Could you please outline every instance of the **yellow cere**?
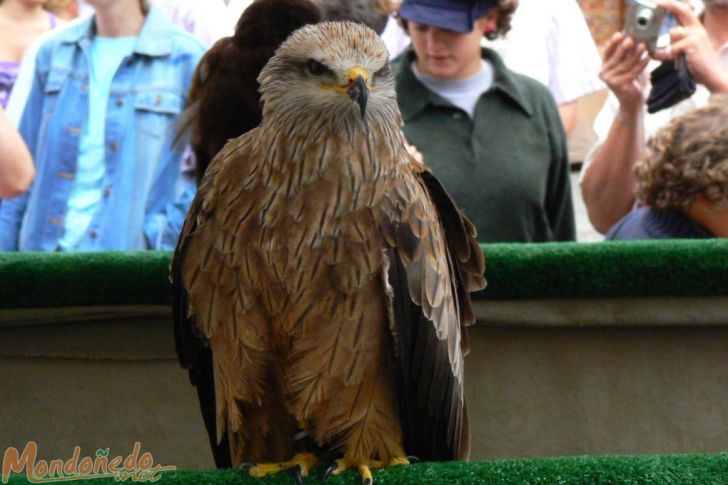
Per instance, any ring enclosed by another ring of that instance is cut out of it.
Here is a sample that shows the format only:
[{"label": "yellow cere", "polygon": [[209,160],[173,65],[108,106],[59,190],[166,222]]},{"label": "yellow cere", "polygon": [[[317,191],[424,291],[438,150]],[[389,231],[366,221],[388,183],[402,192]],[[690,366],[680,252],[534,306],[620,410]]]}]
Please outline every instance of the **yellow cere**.
[{"label": "yellow cere", "polygon": [[367,70],[362,67],[357,66],[350,68],[347,74],[347,78],[348,80],[347,84],[342,86],[325,83],[320,83],[323,88],[335,91],[343,95],[348,95],[347,91],[356,78],[359,76],[363,77],[368,87],[369,85],[369,75]]}]

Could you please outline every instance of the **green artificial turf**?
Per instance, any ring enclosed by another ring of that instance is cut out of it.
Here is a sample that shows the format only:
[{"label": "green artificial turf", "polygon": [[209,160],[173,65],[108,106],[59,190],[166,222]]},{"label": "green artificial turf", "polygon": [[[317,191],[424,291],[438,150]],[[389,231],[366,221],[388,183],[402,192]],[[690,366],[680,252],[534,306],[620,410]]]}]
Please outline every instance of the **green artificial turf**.
[{"label": "green artificial turf", "polygon": [[47,308],[73,306],[170,304],[172,299],[169,271],[171,252],[141,252],[69,253],[0,253],[0,308]]},{"label": "green artificial turf", "polygon": [[[453,462],[449,463],[425,463],[373,472],[375,484],[488,484],[496,485],[515,484],[544,485],[610,485],[683,485],[706,484],[723,485],[728,484],[728,453],[715,454],[695,454],[691,455],[574,457],[542,459],[503,460],[472,463]],[[187,471],[165,472],[157,484],[201,485],[223,483],[252,484],[291,484],[296,483],[287,472],[261,480],[249,477],[247,473],[230,470],[215,471]],[[308,485],[321,484],[334,485],[359,483],[358,475],[350,471],[338,477],[323,479],[322,469],[315,469],[306,481]],[[86,480],[70,483],[119,483],[110,478],[90,481]],[[29,483],[24,477],[12,477],[9,484],[16,485]]]},{"label": "green artificial turf", "polygon": [[[643,296],[705,296],[728,295],[728,241],[715,239],[702,241],[659,241],[592,243],[494,244],[485,245],[487,289],[474,297],[490,299],[565,298],[597,298]],[[112,252],[102,253],[0,253],[0,308],[46,308],[70,306],[171,304],[171,289],[168,278],[168,269],[171,256],[169,252]]]},{"label": "green artificial turf", "polygon": [[599,298],[665,296],[709,296],[728,295],[728,240],[712,239],[708,240],[670,240],[591,243],[505,244],[483,245],[486,258],[486,276],[489,286],[475,298],[511,299],[544,298]]}]

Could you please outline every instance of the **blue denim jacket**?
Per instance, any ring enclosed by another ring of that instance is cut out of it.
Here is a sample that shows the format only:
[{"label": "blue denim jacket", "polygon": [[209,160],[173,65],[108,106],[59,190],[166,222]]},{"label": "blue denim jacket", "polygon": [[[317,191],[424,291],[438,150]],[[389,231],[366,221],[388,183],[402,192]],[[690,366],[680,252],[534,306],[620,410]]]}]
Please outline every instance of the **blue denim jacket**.
[{"label": "blue denim jacket", "polygon": [[[146,18],[133,53],[123,61],[113,80],[106,115],[105,138],[106,147],[104,189],[100,207],[79,244],[79,250],[115,250],[168,249],[173,247],[194,192],[194,181],[181,171],[182,152],[172,147],[172,133],[176,119],[186,104],[188,91],[194,70],[204,50],[203,44],[170,22],[158,9],[151,8]],[[89,91],[88,49],[95,29],[93,16],[85,21],[61,32],[44,43],[37,56],[34,81],[19,127],[20,131],[31,151],[36,165],[36,179],[28,194],[14,199],[4,200],[0,208],[0,250],[56,251],[64,227],[63,220],[75,175],[80,133],[88,111]]]}]

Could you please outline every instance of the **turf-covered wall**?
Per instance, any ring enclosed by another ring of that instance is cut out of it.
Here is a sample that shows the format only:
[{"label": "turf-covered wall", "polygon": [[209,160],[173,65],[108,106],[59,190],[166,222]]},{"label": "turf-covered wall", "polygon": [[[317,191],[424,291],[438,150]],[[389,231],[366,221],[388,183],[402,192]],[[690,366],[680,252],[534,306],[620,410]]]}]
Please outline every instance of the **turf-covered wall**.
[{"label": "turf-covered wall", "polygon": [[[473,458],[479,460],[577,455],[712,453],[728,448],[728,302],[728,243],[721,241],[678,241],[653,243],[485,245],[488,288],[475,297],[479,323],[471,329],[473,351],[467,358],[466,380],[473,432]],[[0,451],[35,440],[43,458],[65,458],[78,446],[91,455],[99,448],[127,454],[136,440],[160,462],[188,469],[212,466],[193,388],[175,362],[170,320],[169,253],[45,254],[3,254],[0,262]],[[479,468],[477,473],[517,473],[521,460]],[[577,461],[532,462],[538,467],[570,469]],[[621,466],[642,472],[659,461],[622,462]],[[711,467],[725,471],[725,456],[712,454],[694,459],[711,459]]]}]

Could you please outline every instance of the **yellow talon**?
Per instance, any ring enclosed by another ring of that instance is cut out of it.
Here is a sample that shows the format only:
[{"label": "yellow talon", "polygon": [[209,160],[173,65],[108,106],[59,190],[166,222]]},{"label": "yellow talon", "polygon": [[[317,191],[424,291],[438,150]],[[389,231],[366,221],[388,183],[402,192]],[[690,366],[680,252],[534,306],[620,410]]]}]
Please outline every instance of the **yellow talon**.
[{"label": "yellow talon", "polygon": [[335,465],[329,469],[328,473],[332,475],[337,476],[347,470],[350,466],[349,462],[343,458],[335,460]]},{"label": "yellow talon", "polygon": [[258,464],[254,466],[249,469],[249,475],[254,477],[259,478],[263,477],[267,475],[277,473],[288,468],[287,465],[286,467],[287,462],[283,462],[281,463],[268,463]]},{"label": "yellow talon", "polygon": [[368,465],[360,465],[358,468],[360,476],[362,480],[362,484],[367,485],[372,484],[373,481],[371,471]]},{"label": "yellow talon", "polygon": [[395,466],[405,465],[409,465],[410,463],[408,459],[404,457],[394,457],[388,462],[381,461],[377,461],[373,460],[369,462],[369,467],[373,469],[380,469]]},{"label": "yellow talon", "polygon": [[362,481],[362,484],[366,485],[373,484],[372,469],[380,469],[393,466],[406,465],[410,463],[408,459],[404,457],[395,457],[388,462],[372,460],[365,463],[355,463],[344,458],[335,460],[335,464],[326,472],[326,476],[331,475],[339,475],[348,469],[357,469]]},{"label": "yellow talon", "polygon": [[308,452],[295,453],[291,460],[278,463],[268,463],[256,464],[249,469],[249,475],[256,478],[260,478],[268,475],[273,474],[299,466],[302,478],[308,476],[310,469],[323,463],[316,455]]},{"label": "yellow talon", "polygon": [[387,466],[392,466],[409,465],[410,461],[405,457],[395,457],[393,458],[392,458]]}]

